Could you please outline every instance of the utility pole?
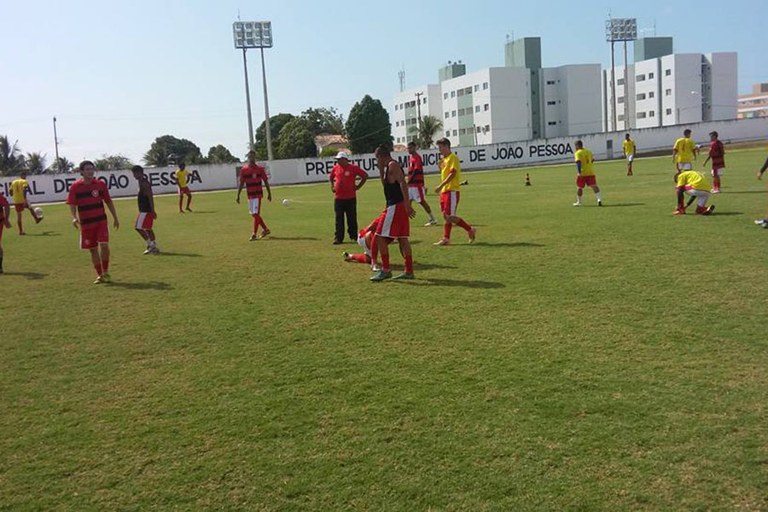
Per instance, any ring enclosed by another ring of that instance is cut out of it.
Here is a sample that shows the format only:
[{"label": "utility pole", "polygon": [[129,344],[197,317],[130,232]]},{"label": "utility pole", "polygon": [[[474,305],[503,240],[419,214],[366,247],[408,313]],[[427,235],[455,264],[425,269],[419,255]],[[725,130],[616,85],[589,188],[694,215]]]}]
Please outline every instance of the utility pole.
[{"label": "utility pole", "polygon": [[422,122],[421,117],[420,103],[422,102],[420,100],[421,96],[425,93],[421,92],[418,92],[415,94],[417,99],[416,101],[417,105],[417,130],[420,132]]},{"label": "utility pole", "polygon": [[61,172],[60,165],[59,153],[58,148],[57,128],[56,126],[57,120],[55,116],[53,118],[53,125],[54,137],[55,149],[56,167],[57,171]]}]

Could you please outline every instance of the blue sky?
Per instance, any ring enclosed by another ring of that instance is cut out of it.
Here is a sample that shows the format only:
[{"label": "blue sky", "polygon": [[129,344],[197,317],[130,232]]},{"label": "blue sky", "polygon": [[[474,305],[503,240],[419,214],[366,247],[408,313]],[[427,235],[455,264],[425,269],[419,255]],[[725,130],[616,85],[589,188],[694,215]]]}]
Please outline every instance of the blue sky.
[{"label": "blue sky", "polygon": [[[753,82],[768,81],[768,59],[762,39],[766,6],[764,0],[704,1],[691,3],[650,0],[641,3],[597,1],[580,3],[557,0],[547,2],[394,0],[377,4],[348,0],[334,2],[294,1],[241,2],[228,0],[38,1],[4,2],[0,45],[4,50],[0,87],[0,132],[17,141],[24,152],[40,151],[54,158],[52,116],[57,115],[61,155],[74,161],[120,153],[138,162],[156,137],[167,134],[192,140],[206,154],[210,146],[222,143],[240,157],[248,143],[241,53],[232,48],[232,22],[236,20],[272,20],[275,46],[266,52],[270,113],[299,113],[308,107],[335,107],[346,117],[353,104],[368,93],[388,107],[399,88],[398,70],[406,69],[406,87],[437,82],[437,69],[449,60],[463,60],[469,71],[504,64],[503,46],[507,37],[541,36],[544,66],[583,63],[610,64],[610,49],[604,41],[604,21],[610,12],[614,17],[637,17],[640,29],[656,29],[656,35],[675,37],[675,52],[737,51],[739,55],[739,91],[748,92]],[[254,125],[258,126],[264,115],[259,53],[248,52]]]}]

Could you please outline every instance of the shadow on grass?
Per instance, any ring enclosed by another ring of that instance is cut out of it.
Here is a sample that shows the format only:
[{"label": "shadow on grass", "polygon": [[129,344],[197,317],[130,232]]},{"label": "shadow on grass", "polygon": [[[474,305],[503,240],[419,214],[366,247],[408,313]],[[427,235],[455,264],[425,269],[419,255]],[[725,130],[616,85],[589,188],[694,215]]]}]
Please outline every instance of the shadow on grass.
[{"label": "shadow on grass", "polygon": [[196,210],[191,211],[193,212],[185,212],[185,214],[193,214],[191,215],[200,214],[214,214],[219,212],[217,211],[216,211]]},{"label": "shadow on grass", "polygon": [[23,277],[29,280],[41,280],[45,278],[48,274],[44,273],[32,272],[5,272],[2,275],[8,276]]},{"label": "shadow on grass", "polygon": [[525,242],[490,242],[478,241],[471,244],[463,244],[453,245],[450,247],[477,247],[475,246],[484,247],[505,248],[532,247],[546,247],[542,244],[531,243]]},{"label": "shadow on grass", "polygon": [[409,281],[395,281],[416,286],[430,286],[453,287],[475,288],[482,289],[493,289],[506,288],[506,285],[502,283],[485,281],[467,281],[448,279],[424,279],[417,276],[416,280]]},{"label": "shadow on grass", "polygon": [[[426,270],[443,269],[454,270],[459,268],[455,266],[436,264],[414,262],[414,271]],[[391,267],[392,270],[400,271],[404,270],[403,264],[392,264]]]},{"label": "shadow on grass", "polygon": [[53,231],[45,231],[41,233],[30,233],[26,235],[29,236],[47,236],[45,237],[52,236],[61,236],[61,233]]},{"label": "shadow on grass", "polygon": [[172,286],[167,283],[156,281],[149,282],[110,282],[107,286],[111,288],[118,288],[130,290],[157,290],[164,291],[171,290]]},{"label": "shadow on grass", "polygon": [[[264,240],[290,241],[316,241],[321,239],[314,237],[284,237],[269,235]],[[353,243],[352,241],[348,243]]]},{"label": "shadow on grass", "polygon": [[183,253],[165,252],[161,252],[156,255],[159,256],[181,257],[202,257],[202,255],[194,253]]},{"label": "shadow on grass", "polygon": [[727,195],[734,194],[765,194],[767,190],[763,189],[760,189],[762,190],[753,190],[733,191],[729,191],[723,193]]},{"label": "shadow on grass", "polygon": [[745,214],[742,212],[723,212],[719,210],[717,210],[711,215],[716,217],[725,216],[741,216]]},{"label": "shadow on grass", "polygon": [[605,204],[602,206],[603,208],[620,207],[628,207],[643,206],[646,204],[644,203],[617,203],[615,204]]}]

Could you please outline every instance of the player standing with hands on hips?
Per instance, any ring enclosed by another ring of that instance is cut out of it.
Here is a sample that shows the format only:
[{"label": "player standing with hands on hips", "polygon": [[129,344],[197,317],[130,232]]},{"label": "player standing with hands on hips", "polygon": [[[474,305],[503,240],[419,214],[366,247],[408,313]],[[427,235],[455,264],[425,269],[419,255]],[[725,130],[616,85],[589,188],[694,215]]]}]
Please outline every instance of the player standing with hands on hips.
[{"label": "player standing with hands on hips", "polygon": [[102,181],[94,177],[96,169],[92,161],[85,160],[78,165],[82,178],[73,183],[69,191],[66,202],[70,208],[73,226],[80,231],[80,247],[84,250],[89,250],[93,266],[97,274],[94,284],[109,283],[111,279],[109,272],[109,230],[104,205],[106,204],[112,215],[114,228],[119,229],[119,221],[106,184]]},{"label": "player standing with hands on hips", "polygon": [[335,231],[333,244],[342,244],[344,239],[344,221],[345,215],[349,237],[352,241],[357,239],[358,229],[356,203],[356,193],[365,183],[368,178],[368,174],[358,166],[349,162],[349,156],[344,152],[339,152],[336,156],[336,161],[329,176],[330,185],[334,195]]}]

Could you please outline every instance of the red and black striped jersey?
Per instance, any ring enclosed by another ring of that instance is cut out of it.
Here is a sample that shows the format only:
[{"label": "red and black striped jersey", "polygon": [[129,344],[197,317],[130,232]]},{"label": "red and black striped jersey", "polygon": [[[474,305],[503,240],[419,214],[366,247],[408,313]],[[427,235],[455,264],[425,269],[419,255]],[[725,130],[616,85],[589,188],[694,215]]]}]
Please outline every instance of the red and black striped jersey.
[{"label": "red and black striped jersey", "polygon": [[266,169],[256,164],[251,164],[249,163],[242,167],[240,174],[240,183],[245,186],[247,193],[248,199],[259,198],[263,197],[263,188],[262,190],[263,181],[267,181]]},{"label": "red and black striped jersey", "polygon": [[104,202],[111,202],[111,198],[109,194],[107,186],[103,181],[94,178],[90,183],[86,183],[82,178],[71,185],[67,198],[66,203],[77,207],[80,224],[85,225],[106,221],[107,219],[104,207]]}]

